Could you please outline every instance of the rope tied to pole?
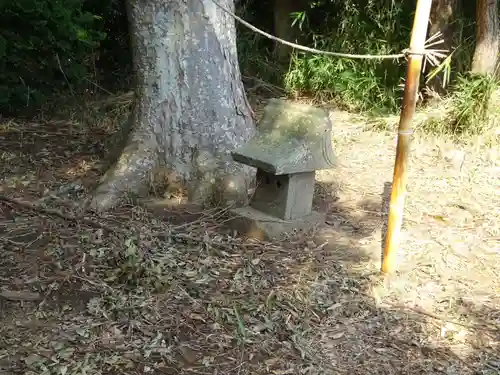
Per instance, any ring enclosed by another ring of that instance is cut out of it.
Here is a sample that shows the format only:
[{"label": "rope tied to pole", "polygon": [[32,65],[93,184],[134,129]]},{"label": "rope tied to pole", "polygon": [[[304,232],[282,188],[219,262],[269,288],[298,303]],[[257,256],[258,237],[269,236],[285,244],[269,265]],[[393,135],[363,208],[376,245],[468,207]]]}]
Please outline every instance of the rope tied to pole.
[{"label": "rope tied to pole", "polygon": [[414,134],[414,133],[413,129],[409,129],[407,130],[399,130],[398,133],[400,135],[406,136],[410,136]]},{"label": "rope tied to pole", "polygon": [[[254,26],[221,5],[215,0],[211,0],[217,7],[243,25],[253,31],[267,38],[301,51],[335,57],[354,59],[363,59],[367,60],[372,59],[382,60],[406,58],[410,56],[420,56],[429,57],[431,62],[439,58],[447,58],[444,53],[448,52],[447,50],[437,49],[429,49],[424,47],[424,49],[420,51],[413,51],[409,48],[395,54],[382,54],[378,55],[370,54],[355,54],[327,51],[313,48],[290,42],[268,33]],[[430,42],[442,35],[439,32],[429,38],[427,42]],[[426,47],[442,43],[442,39],[428,44]]]}]

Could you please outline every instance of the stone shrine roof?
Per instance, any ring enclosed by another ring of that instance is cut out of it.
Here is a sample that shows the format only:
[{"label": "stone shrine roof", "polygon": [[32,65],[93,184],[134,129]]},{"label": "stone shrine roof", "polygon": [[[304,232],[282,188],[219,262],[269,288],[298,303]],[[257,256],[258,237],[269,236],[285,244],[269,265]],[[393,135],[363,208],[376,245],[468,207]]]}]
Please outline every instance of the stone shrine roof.
[{"label": "stone shrine roof", "polygon": [[271,99],[269,103],[265,108],[263,116],[258,125],[256,135],[241,147],[232,152],[233,160],[265,171],[276,175],[298,173],[333,168],[336,163],[336,158],[333,153],[331,136],[332,124],[327,113],[323,109],[300,103],[293,103],[278,99]]}]

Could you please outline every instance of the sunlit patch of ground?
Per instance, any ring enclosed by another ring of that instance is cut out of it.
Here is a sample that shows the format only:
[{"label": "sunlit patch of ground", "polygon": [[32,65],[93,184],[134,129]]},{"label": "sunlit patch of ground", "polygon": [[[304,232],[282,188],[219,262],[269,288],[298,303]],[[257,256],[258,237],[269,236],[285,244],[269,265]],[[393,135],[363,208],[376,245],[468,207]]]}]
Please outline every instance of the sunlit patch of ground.
[{"label": "sunlit patch of ground", "polygon": [[[225,220],[224,212],[152,212],[136,206],[125,206],[100,218],[89,215],[75,220],[75,201],[84,197],[99,175],[108,135],[117,127],[118,119],[96,119],[90,132],[86,123],[11,123],[0,132],[1,166],[0,194],[37,203],[42,210],[0,199],[0,321],[0,373],[5,374],[273,374],[498,374],[500,370],[500,281],[500,160],[487,148],[448,145],[440,139],[417,138],[412,146],[408,193],[398,273],[383,283],[377,275],[395,148],[395,134],[367,131],[365,121],[341,112],[334,112],[334,149],[341,161],[336,171],[318,172],[317,203],[328,210],[327,225],[306,238],[290,238],[286,242],[264,243],[233,238],[221,223]],[[457,164],[450,151],[466,157]]]},{"label": "sunlit patch of ground", "polygon": [[[377,313],[361,319],[358,328],[346,327],[344,336],[352,335],[346,342],[325,339],[324,330],[311,340],[316,343],[325,341],[324,354],[330,357],[334,351],[341,367],[357,356],[370,358],[370,362],[383,368],[400,360],[401,369],[392,369],[394,373],[437,371],[451,373],[498,372],[498,341],[500,337],[500,283],[496,275],[500,267],[500,159],[494,157],[494,150],[473,146],[456,146],[442,139],[418,137],[412,145],[407,196],[401,246],[398,259],[399,267],[398,273],[387,285],[373,284],[370,290],[380,310],[390,315],[377,319]],[[333,173],[341,182],[340,203],[347,212],[386,217],[388,208],[387,201],[390,190],[392,175],[396,142],[394,134],[364,131],[359,127],[339,137],[335,145],[341,159],[341,167],[336,171],[319,173],[320,178],[331,179]],[[368,237],[360,241],[360,248],[373,255],[376,261],[367,263],[367,268],[379,267],[378,259],[381,249],[382,221],[374,220],[379,224]],[[378,202],[378,209],[365,209],[368,201]],[[396,306],[407,311],[402,315],[393,313]],[[459,162],[449,154],[462,156]],[[349,372],[350,365],[344,369]]]}]

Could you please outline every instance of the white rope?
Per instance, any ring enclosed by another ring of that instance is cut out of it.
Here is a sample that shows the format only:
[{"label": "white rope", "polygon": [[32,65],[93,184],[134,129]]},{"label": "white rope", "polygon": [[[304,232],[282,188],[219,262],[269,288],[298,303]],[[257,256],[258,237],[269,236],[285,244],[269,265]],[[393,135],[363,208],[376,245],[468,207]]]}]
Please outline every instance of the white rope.
[{"label": "white rope", "polygon": [[[223,11],[251,30],[260,34],[270,39],[294,48],[300,50],[317,54],[346,58],[357,59],[399,59],[413,54],[412,52],[407,49],[398,54],[376,55],[369,55],[353,54],[333,52],[321,50],[304,46],[284,40],[259,29],[241,18],[229,10],[220,5],[216,0],[212,0],[213,3]],[[422,55],[422,51],[415,54]]]},{"label": "white rope", "polygon": [[386,59],[398,59],[410,56],[422,56],[429,59],[434,66],[439,60],[447,57],[448,50],[442,49],[430,49],[429,47],[443,43],[442,39],[437,40],[442,34],[440,31],[430,37],[426,42],[424,50],[416,51],[412,51],[409,49],[405,49],[400,53],[396,54],[378,55],[372,55],[368,54],[364,55],[343,53],[326,51],[312,48],[293,43],[277,37],[264,31],[259,29],[241,18],[229,10],[220,5],[216,0],[211,0],[217,7],[251,30],[279,43],[287,45],[296,49],[308,52],[325,55],[353,59],[377,59],[381,60]]}]

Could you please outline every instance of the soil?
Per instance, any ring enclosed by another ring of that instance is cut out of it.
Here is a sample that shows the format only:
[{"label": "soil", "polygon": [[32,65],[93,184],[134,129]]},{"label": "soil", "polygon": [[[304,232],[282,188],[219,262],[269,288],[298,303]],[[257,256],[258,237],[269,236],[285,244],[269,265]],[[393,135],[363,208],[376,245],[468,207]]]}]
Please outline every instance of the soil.
[{"label": "soil", "polygon": [[131,201],[100,217],[80,211],[79,206],[97,182],[106,160],[106,146],[119,123],[109,113],[92,118],[19,122],[11,121],[0,124],[0,251],[0,373],[5,374],[244,374],[500,374],[500,177],[500,160],[494,146],[458,145],[441,138],[417,136],[412,145],[408,187],[397,273],[382,279],[378,273],[390,192],[396,140],[395,133],[367,130],[366,119],[333,110],[333,147],[341,163],[333,170],[318,172],[315,205],[327,211],[327,222],[311,233],[292,236],[282,241],[262,242],[236,237],[224,228],[225,212],[218,210],[195,212],[195,208],[169,205],[154,210]]}]

